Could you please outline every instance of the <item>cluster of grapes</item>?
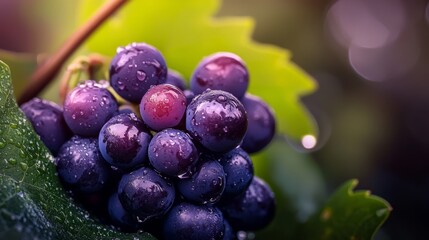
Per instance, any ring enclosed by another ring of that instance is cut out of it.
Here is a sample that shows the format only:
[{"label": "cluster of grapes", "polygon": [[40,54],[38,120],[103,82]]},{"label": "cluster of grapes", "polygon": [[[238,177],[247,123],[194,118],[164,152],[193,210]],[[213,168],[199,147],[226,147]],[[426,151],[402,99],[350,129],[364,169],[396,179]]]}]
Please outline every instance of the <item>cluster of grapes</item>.
[{"label": "cluster of grapes", "polygon": [[[216,53],[203,59],[196,68],[190,81],[190,89],[185,89],[185,81],[179,73],[168,69],[161,53],[152,46],[142,43],[133,43],[123,48],[119,48],[110,65],[110,85],[89,80],[79,85],[68,93],[62,108],[54,103],[36,98],[22,105],[22,109],[45,144],[55,157],[55,162],[59,178],[77,199],[101,206],[112,224],[125,231],[145,230],[162,239],[236,239],[238,231],[253,231],[261,229],[268,225],[274,216],[275,206],[274,194],[268,185],[255,175],[249,154],[259,151],[269,144],[275,133],[275,119],[271,108],[259,98],[246,92],[249,81],[248,71],[243,60],[234,54],[225,52]],[[126,104],[118,105],[119,98],[125,99]]]}]

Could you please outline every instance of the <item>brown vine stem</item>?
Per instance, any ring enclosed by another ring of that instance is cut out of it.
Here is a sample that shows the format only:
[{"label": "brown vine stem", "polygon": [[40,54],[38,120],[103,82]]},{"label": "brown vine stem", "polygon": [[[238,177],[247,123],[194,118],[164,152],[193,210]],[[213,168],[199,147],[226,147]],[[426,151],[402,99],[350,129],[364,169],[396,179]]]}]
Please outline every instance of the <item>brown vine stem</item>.
[{"label": "brown vine stem", "polygon": [[73,53],[100,25],[129,0],[109,0],[83,25],[75,32],[70,37],[54,54],[45,61],[45,63],[37,68],[24,90],[23,93],[18,100],[18,104],[24,103],[37,96],[55,77],[65,62]]}]

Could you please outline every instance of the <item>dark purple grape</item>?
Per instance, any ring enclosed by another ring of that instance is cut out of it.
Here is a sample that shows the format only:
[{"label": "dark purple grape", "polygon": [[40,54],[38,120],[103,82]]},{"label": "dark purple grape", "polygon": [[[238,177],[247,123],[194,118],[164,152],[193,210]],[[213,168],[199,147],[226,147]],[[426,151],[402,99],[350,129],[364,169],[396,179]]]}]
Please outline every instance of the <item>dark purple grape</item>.
[{"label": "dark purple grape", "polygon": [[146,167],[142,167],[125,175],[124,175],[119,183],[118,190],[118,195],[121,203],[125,210],[131,213],[138,218],[139,222],[144,222],[150,219],[159,217],[167,213],[173,204],[175,199],[175,190],[171,183],[165,180],[154,171]]},{"label": "dark purple grape", "polygon": [[248,87],[249,79],[249,74],[244,62],[240,57],[235,54],[227,52],[218,52],[203,59],[196,68],[191,78],[190,85],[191,89],[195,94],[199,94],[208,89],[217,90],[221,90],[229,92],[239,99],[243,97]]},{"label": "dark purple grape", "polygon": [[191,104],[190,103],[196,95],[190,90],[186,89],[183,92],[186,98],[187,105]]},{"label": "dark purple grape", "polygon": [[229,223],[225,218],[224,220],[224,224],[225,228],[223,240],[234,240],[236,239],[236,235],[234,231]]},{"label": "dark purple grape", "polygon": [[225,188],[225,173],[221,165],[217,161],[213,160],[208,160],[208,161],[199,163],[197,167],[196,172],[190,178],[186,179],[180,179],[177,184],[177,188],[184,198],[190,201],[201,204],[212,204],[218,202],[222,196]]},{"label": "dark purple grape", "polygon": [[261,179],[255,176],[252,181],[247,190],[241,195],[224,204],[221,208],[226,218],[234,229],[238,229],[246,231],[252,231],[259,230],[267,226],[271,222],[274,217],[275,211],[275,201],[274,194],[268,185]]},{"label": "dark purple grape", "polygon": [[94,81],[88,80],[84,84],[80,84],[70,92],[67,94],[64,104],[64,119],[69,127],[75,134],[88,137],[97,137],[100,130],[109,119],[117,113],[118,109],[118,105],[116,100],[110,92]]},{"label": "dark purple grape", "polygon": [[87,192],[87,193],[100,191],[106,185],[111,173],[110,168],[99,152],[96,138],[83,138],[78,136],[74,136],[62,146],[58,152],[58,156],[55,161],[58,175],[62,181],[73,189],[83,192]]},{"label": "dark purple grape", "polygon": [[133,168],[143,163],[147,158],[148,146],[151,139],[151,134],[142,121],[135,116],[134,112],[129,114],[121,114],[112,118],[105,124],[101,130],[98,138],[100,151],[105,160],[112,165],[121,168]]},{"label": "dark purple grape", "polygon": [[250,94],[246,94],[242,100],[241,100],[246,110],[248,119],[248,129],[241,145],[242,148],[249,153],[253,153],[257,152],[261,150],[269,144],[275,135],[276,123],[273,110],[261,99],[258,97]]},{"label": "dark purple grape", "polygon": [[121,230],[126,231],[135,231],[137,230],[139,225],[137,219],[133,218],[132,214],[131,214],[124,209],[118,197],[118,193],[114,193],[114,194],[110,196],[108,203],[108,212],[110,217],[112,221],[116,226],[121,228]]},{"label": "dark purple grape", "polygon": [[231,94],[227,92],[219,90],[208,90],[203,93],[195,97],[192,102],[188,105],[186,115],[186,128],[190,135],[203,146],[209,150],[215,152],[226,152],[232,150],[240,144],[247,130],[247,117],[244,107],[238,99]]},{"label": "dark purple grape", "polygon": [[217,208],[203,205],[195,205],[183,202],[172,208],[172,209],[165,219],[163,226],[163,235],[164,239],[173,240],[199,240],[204,239],[219,240],[223,239],[224,231],[225,231],[224,220],[221,212]]},{"label": "dark purple grape", "polygon": [[226,178],[226,184],[224,193],[224,197],[230,198],[238,195],[244,192],[250,184],[252,180],[254,175],[254,171],[252,162],[248,154],[244,150],[240,148],[236,148],[220,157],[219,161],[223,168],[225,172]]},{"label": "dark purple grape", "polygon": [[176,86],[178,88],[183,91],[186,89],[185,79],[184,79],[183,75],[176,71],[171,69],[168,69],[166,83],[169,84]]},{"label": "dark purple grape", "polygon": [[141,100],[140,107],[140,111],[143,121],[152,129],[158,131],[167,128],[175,127],[179,125],[184,116],[186,108],[186,98],[182,91],[176,87],[170,84],[162,84],[153,87],[148,90]]},{"label": "dark purple grape", "polygon": [[34,98],[21,106],[21,109],[32,125],[37,134],[41,137],[40,138],[53,155],[55,156],[60,148],[72,135],[72,134],[65,121],[64,122],[63,112],[62,108],[55,103],[47,100],[43,100],[38,98]]},{"label": "dark purple grape", "polygon": [[173,129],[165,129],[154,136],[149,145],[149,161],[154,168],[161,173],[170,176],[181,177],[186,177],[190,175],[192,169],[198,161],[199,155],[197,149],[187,134],[179,130]]},{"label": "dark purple grape", "polygon": [[117,49],[117,53],[112,60],[110,66],[110,82],[112,87],[120,96],[129,101],[135,103],[139,103],[144,94],[148,91],[151,86],[161,84],[166,82],[167,74],[167,67],[163,56],[157,49],[152,46],[145,43],[132,43],[124,47],[120,47]]}]

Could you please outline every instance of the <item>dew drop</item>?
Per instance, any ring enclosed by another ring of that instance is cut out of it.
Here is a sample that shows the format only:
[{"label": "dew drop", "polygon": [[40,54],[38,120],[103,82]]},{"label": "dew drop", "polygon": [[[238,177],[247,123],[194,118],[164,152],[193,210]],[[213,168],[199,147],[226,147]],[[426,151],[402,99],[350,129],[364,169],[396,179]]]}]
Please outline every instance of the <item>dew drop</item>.
[{"label": "dew drop", "polygon": [[17,160],[13,158],[10,158],[7,162],[12,165],[15,165],[17,162]]},{"label": "dew drop", "polygon": [[28,169],[28,165],[26,163],[22,162],[21,161],[20,166],[23,171],[27,171]]},{"label": "dew drop", "polygon": [[137,78],[139,81],[143,81],[146,80],[146,73],[140,70],[138,70],[137,73]]}]

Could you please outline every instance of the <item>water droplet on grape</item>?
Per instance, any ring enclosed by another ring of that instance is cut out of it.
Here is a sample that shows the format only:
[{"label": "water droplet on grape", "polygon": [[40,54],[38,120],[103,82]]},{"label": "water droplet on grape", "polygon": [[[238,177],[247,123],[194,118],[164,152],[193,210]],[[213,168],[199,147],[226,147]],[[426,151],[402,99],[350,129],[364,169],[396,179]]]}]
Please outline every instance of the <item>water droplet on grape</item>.
[{"label": "water droplet on grape", "polygon": [[137,79],[140,81],[145,81],[146,79],[146,73],[144,71],[138,70],[137,73]]}]

